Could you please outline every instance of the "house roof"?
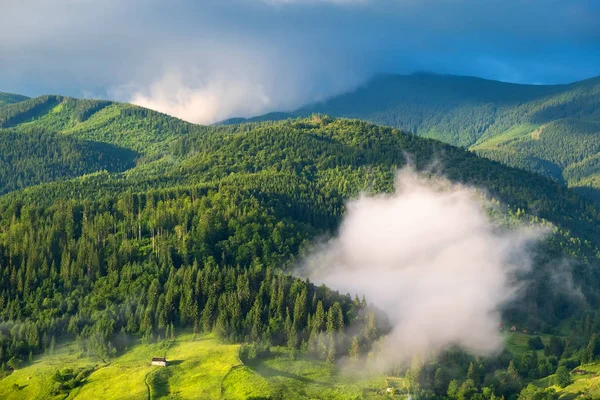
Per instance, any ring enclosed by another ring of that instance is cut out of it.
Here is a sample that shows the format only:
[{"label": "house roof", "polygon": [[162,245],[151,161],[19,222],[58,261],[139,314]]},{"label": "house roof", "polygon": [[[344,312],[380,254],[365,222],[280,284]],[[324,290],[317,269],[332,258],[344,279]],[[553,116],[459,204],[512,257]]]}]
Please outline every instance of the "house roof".
[{"label": "house roof", "polygon": [[164,357],[156,357],[152,358],[153,363],[155,361],[165,361],[166,363],[166,358]]}]

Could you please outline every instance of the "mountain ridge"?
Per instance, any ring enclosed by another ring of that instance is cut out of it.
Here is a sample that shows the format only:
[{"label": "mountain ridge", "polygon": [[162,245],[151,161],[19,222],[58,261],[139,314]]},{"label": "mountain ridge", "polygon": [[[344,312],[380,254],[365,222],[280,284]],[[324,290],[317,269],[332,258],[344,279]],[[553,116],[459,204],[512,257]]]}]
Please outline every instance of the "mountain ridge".
[{"label": "mountain ridge", "polygon": [[595,156],[600,150],[600,128],[589,129],[600,121],[600,76],[566,84],[550,85],[525,85],[465,76],[419,73],[410,75],[383,74],[376,77],[353,91],[333,97],[322,102],[310,104],[290,113],[272,113],[252,118],[227,120],[220,124],[264,121],[307,116],[316,112],[337,117],[362,119],[376,124],[388,126],[469,149],[487,157],[515,167],[527,169],[577,188],[600,188],[598,171],[595,166]]},{"label": "mountain ridge", "polygon": [[16,103],[22,101],[28,100],[30,98],[29,97],[18,94],[9,93],[5,92],[0,92],[0,107],[10,104]]}]

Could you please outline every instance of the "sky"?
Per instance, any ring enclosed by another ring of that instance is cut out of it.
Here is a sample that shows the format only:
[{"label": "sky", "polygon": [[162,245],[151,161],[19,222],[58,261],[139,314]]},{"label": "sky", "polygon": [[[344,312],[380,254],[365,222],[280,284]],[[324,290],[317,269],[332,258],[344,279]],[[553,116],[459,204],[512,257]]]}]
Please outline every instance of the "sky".
[{"label": "sky", "polygon": [[0,90],[28,95],[57,94],[132,102],[194,122],[207,124],[234,116],[252,116],[275,110],[285,111],[353,89],[378,73],[407,73],[422,71],[476,76],[510,82],[540,84],[565,83],[600,75],[600,0],[170,0],[0,0]]}]

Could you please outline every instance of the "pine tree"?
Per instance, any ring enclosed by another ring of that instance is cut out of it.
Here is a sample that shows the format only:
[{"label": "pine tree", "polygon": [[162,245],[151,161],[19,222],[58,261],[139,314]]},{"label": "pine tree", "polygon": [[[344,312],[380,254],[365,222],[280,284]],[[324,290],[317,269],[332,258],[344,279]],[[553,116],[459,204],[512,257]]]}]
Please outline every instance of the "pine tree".
[{"label": "pine tree", "polygon": [[287,332],[287,347],[291,349],[296,349],[298,342],[298,337],[295,324],[291,323],[290,326],[289,330]]},{"label": "pine tree", "polygon": [[434,378],[433,387],[435,393],[439,395],[444,395],[447,391],[448,384],[446,376],[443,369],[440,367],[438,368],[437,368],[434,374]]},{"label": "pine tree", "polygon": [[336,346],[334,334],[333,332],[329,332],[331,333],[327,333],[327,356],[326,361],[331,364],[335,363],[336,357]]},{"label": "pine tree", "polygon": [[515,366],[514,362],[515,361],[511,359],[508,366],[507,371],[508,376],[515,381],[519,381],[520,379],[519,373],[518,372]]},{"label": "pine tree", "polygon": [[539,371],[538,364],[539,364],[537,352],[534,350],[531,354],[530,361],[530,368],[528,372],[528,377],[531,378],[535,379],[539,377]]},{"label": "pine tree", "polygon": [[457,380],[453,378],[449,383],[447,391],[447,396],[452,399],[456,399],[457,397],[460,386]]},{"label": "pine tree", "polygon": [[322,332],[324,330],[325,326],[325,313],[322,301],[320,299],[317,304],[315,313],[312,319],[312,331],[316,333]]},{"label": "pine tree", "polygon": [[227,339],[228,335],[228,326],[227,321],[224,315],[225,314],[221,312],[218,316],[214,326],[213,331],[218,338],[222,340],[223,340]]},{"label": "pine tree", "polygon": [[555,376],[555,382],[558,386],[563,388],[571,384],[572,381],[569,372],[565,366],[559,366],[556,371]]},{"label": "pine tree", "polygon": [[591,362],[595,360],[600,354],[600,340],[595,332],[591,337],[586,348],[588,362]]},{"label": "pine tree", "polygon": [[296,296],[294,307],[294,317],[293,322],[297,330],[303,329],[306,323],[307,311],[307,292],[305,287],[301,293]]},{"label": "pine tree", "polygon": [[354,336],[351,342],[349,353],[350,358],[354,360],[354,361],[358,360],[360,353],[360,344],[357,336]]},{"label": "pine tree", "polygon": [[377,336],[377,331],[375,319],[375,315],[373,311],[370,311],[367,315],[367,321],[365,329],[365,337],[368,342],[371,343],[374,341]]},{"label": "pine tree", "polygon": [[471,362],[468,369],[467,374],[467,379],[472,379],[470,380],[476,381],[475,376],[475,369],[473,363],[474,362]]}]

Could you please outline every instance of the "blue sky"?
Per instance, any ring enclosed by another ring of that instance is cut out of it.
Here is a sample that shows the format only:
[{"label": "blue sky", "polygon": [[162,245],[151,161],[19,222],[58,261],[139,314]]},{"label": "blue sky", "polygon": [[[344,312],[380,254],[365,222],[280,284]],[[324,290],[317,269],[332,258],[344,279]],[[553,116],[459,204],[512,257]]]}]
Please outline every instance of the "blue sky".
[{"label": "blue sky", "polygon": [[196,122],[209,123],[232,116],[250,116],[274,110],[286,110],[351,89],[378,73],[409,73],[419,70],[476,76],[520,83],[564,83],[600,75],[600,0],[193,0],[2,0],[0,7],[0,90],[33,95],[54,93],[83,97],[100,97],[133,102]]}]

